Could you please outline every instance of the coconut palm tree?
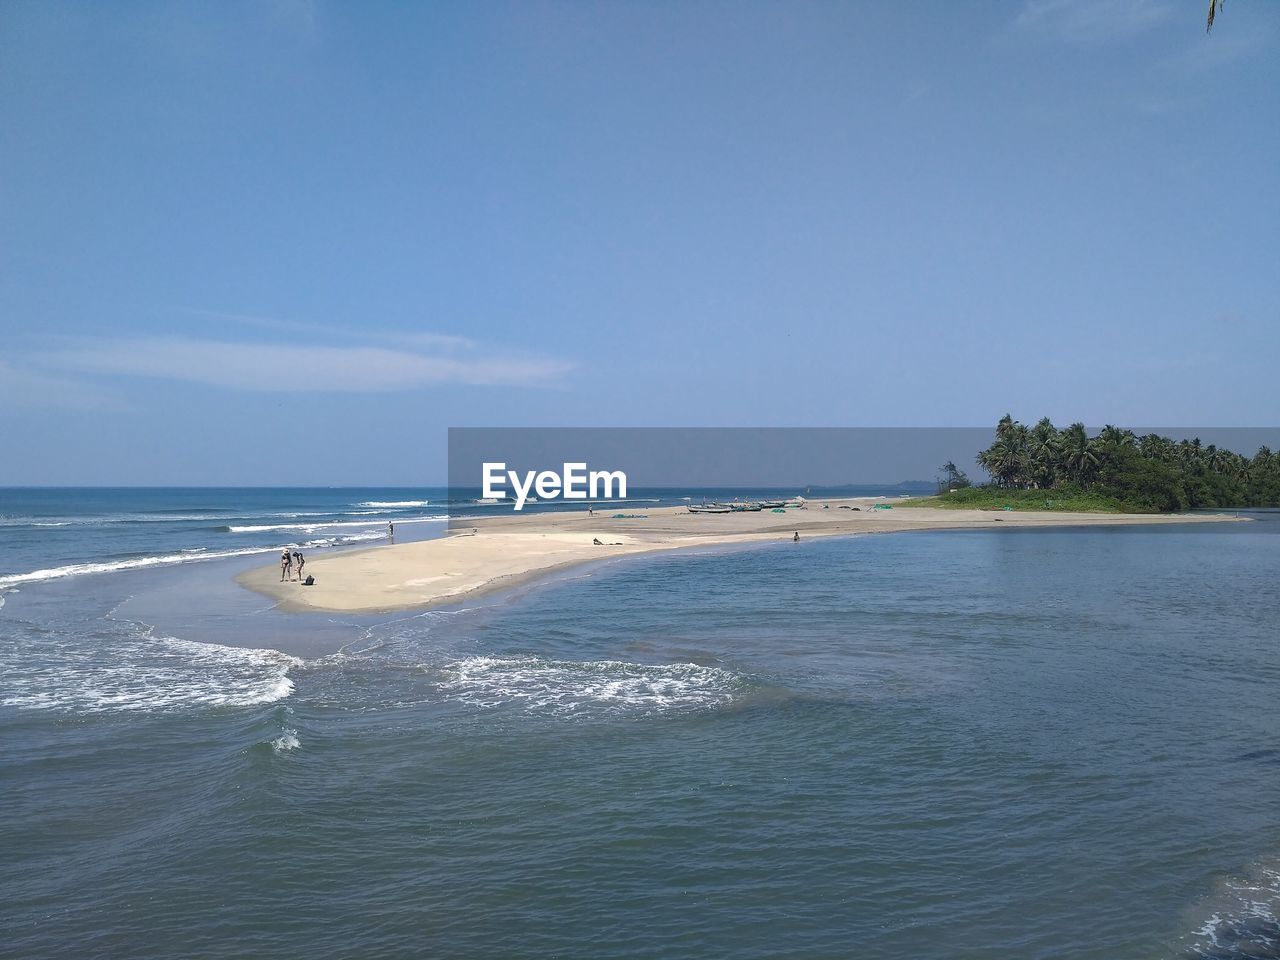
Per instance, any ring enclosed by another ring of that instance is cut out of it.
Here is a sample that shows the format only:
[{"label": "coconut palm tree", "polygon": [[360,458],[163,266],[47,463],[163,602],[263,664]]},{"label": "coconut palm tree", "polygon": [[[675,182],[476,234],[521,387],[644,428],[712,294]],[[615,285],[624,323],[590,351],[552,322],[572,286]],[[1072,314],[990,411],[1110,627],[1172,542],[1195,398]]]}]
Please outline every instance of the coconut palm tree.
[{"label": "coconut palm tree", "polygon": [[1062,434],[1061,461],[1069,477],[1083,487],[1087,487],[1099,463],[1094,441],[1089,438],[1083,424],[1078,422],[1068,427]]},{"label": "coconut palm tree", "polygon": [[1136,444],[1136,439],[1134,434],[1131,430],[1119,428],[1109,424],[1102,429],[1097,438],[1100,448],[1113,453],[1118,450],[1134,448]]},{"label": "coconut palm tree", "polygon": [[1215,14],[1222,9],[1224,0],[1209,0],[1209,5],[1206,24],[1206,33],[1211,32],[1215,19]]},{"label": "coconut palm tree", "polygon": [[1177,456],[1179,464],[1185,469],[1191,469],[1203,466],[1203,458],[1204,452],[1199,437],[1189,441],[1185,440],[1179,441],[1177,445]]},{"label": "coconut palm tree", "polygon": [[1145,458],[1168,464],[1172,463],[1176,458],[1176,453],[1173,443],[1167,438],[1154,433],[1146,435],[1139,439],[1138,444],[1140,454]]},{"label": "coconut palm tree", "polygon": [[1050,488],[1056,481],[1058,472],[1058,461],[1060,449],[1060,434],[1048,417],[1041,419],[1030,431],[1028,437],[1028,468],[1029,478],[1033,486],[1038,489]]},{"label": "coconut palm tree", "polygon": [[1014,485],[1014,479],[1018,471],[1018,464],[1016,447],[1010,441],[1008,437],[997,438],[992,445],[978,455],[977,462],[993,479],[999,487],[1009,487]]}]

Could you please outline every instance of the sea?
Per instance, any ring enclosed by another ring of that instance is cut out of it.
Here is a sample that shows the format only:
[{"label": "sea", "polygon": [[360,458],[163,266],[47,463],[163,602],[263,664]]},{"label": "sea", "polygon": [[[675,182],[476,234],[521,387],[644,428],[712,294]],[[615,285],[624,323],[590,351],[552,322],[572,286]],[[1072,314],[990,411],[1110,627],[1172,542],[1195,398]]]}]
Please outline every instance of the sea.
[{"label": "sea", "polygon": [[[1280,512],[1238,511],[1249,523],[1067,529],[1003,529],[852,536],[607,561],[458,608],[363,617],[285,612],[232,579],[290,546],[308,553],[382,544],[442,535],[450,513],[469,510],[438,489],[0,489],[0,958],[893,958],[984,960],[1280,957]],[[628,505],[629,512],[706,493],[659,490]]]}]

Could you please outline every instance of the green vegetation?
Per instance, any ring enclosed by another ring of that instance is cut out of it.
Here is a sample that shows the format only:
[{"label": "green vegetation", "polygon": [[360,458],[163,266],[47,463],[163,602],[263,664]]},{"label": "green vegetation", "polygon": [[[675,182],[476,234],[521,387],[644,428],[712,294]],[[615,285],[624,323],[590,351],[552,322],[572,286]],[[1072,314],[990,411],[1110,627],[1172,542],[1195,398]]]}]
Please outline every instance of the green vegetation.
[{"label": "green vegetation", "polygon": [[1072,488],[1059,488],[1051,491],[1003,489],[992,486],[972,486],[934,496],[895,502],[894,506],[913,507],[940,507],[962,509],[1002,510],[1006,508],[1016,511],[1042,511],[1046,510],[1080,512],[1144,512],[1117,498]]},{"label": "green vegetation", "polygon": [[[909,501],[907,505],[992,509],[1127,512],[1172,512],[1190,509],[1280,505],[1280,456],[1264,446],[1251,458],[1195,440],[1176,441],[1154,434],[1142,436],[1110,425],[1091,438],[1079,422],[1059,431],[1047,418],[1029,428],[1006,415],[997,425],[995,443],[978,454],[976,461],[992,478],[992,483],[978,487],[962,487],[935,497]],[[942,469],[949,478],[958,473],[952,463]]]},{"label": "green vegetation", "polygon": [[941,476],[937,478],[938,493],[942,494],[971,486],[970,478],[952,462],[948,461],[941,468]]}]

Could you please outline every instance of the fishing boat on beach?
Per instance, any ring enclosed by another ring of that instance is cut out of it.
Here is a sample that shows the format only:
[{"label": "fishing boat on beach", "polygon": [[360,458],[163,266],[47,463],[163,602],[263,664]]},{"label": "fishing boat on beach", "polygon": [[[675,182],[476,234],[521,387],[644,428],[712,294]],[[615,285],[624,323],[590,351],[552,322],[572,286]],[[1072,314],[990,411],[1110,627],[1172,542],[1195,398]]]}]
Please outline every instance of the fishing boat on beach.
[{"label": "fishing boat on beach", "polygon": [[733,512],[730,506],[722,504],[710,504],[706,503],[700,504],[696,504],[689,503],[687,508],[690,513],[705,513],[720,514]]}]

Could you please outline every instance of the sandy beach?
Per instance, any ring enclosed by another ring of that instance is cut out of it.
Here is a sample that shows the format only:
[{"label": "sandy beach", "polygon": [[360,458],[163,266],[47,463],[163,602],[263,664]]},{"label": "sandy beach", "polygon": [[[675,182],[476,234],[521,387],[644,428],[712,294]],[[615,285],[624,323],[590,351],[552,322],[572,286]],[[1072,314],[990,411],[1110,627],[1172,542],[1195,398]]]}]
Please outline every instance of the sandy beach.
[{"label": "sandy beach", "polygon": [[278,564],[256,568],[236,577],[241,585],[277,600],[286,610],[370,613],[420,609],[466,601],[497,590],[508,589],[569,568],[609,559],[701,547],[791,540],[799,532],[799,549],[811,538],[926,530],[1175,524],[1236,521],[1229,515],[1173,515],[1000,512],[914,507],[872,510],[872,499],[811,500],[805,508],[778,513],[692,514],[677,505],[633,512],[627,519],[612,519],[613,512],[551,512],[480,519],[439,539],[314,556],[307,562],[306,573],[316,578],[313,587],[281,579]]}]

